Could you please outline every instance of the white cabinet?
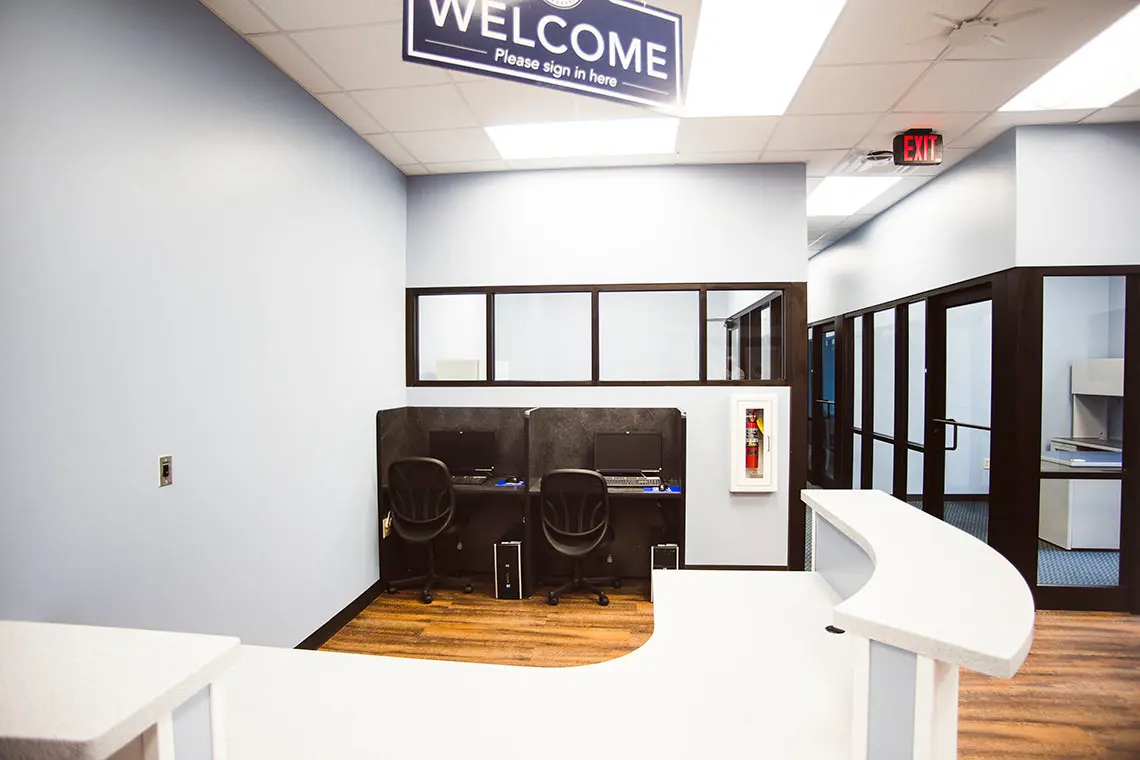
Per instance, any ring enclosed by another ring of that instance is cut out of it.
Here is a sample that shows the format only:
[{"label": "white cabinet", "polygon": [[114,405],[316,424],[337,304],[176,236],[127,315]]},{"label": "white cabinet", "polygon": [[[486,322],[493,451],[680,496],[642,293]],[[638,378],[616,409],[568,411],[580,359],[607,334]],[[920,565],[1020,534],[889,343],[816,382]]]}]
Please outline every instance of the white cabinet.
[{"label": "white cabinet", "polygon": [[1083,480],[1041,479],[1039,538],[1066,549],[1119,549],[1121,492],[1119,480]]}]

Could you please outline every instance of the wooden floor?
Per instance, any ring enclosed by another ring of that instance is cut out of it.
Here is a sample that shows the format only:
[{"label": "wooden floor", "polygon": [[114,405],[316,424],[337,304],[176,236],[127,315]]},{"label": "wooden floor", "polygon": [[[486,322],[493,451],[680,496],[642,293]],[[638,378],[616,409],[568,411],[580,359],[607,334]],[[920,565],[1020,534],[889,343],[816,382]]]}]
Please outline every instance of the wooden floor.
[{"label": "wooden floor", "polygon": [[634,585],[606,591],[611,603],[603,609],[591,597],[578,593],[563,596],[558,606],[546,605],[545,594],[521,601],[493,599],[488,585],[476,583],[475,593],[468,595],[455,591],[439,590],[432,605],[422,604],[415,590],[381,596],[327,642],[321,650],[500,664],[554,667],[585,665],[615,658],[634,650],[648,640],[653,630],[652,604],[647,601],[645,586]]},{"label": "wooden floor", "polygon": [[[965,760],[1140,760],[1140,616],[1039,611],[1033,649],[1019,675],[1008,681],[962,671],[960,689],[959,759]],[[566,596],[558,607],[547,606],[542,595],[522,602],[494,600],[483,586],[471,595],[441,590],[432,606],[423,605],[411,590],[381,596],[330,640],[322,650],[503,664],[554,667],[588,664],[618,657],[639,647],[653,633],[652,608],[641,588],[613,590],[610,607],[602,608],[585,596]]]}]

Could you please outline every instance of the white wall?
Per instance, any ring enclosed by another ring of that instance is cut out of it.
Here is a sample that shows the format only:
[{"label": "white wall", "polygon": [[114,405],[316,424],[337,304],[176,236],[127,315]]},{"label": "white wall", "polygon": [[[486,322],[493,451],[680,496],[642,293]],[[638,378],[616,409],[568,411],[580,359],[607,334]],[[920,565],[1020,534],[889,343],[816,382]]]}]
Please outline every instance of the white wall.
[{"label": "white wall", "polygon": [[808,261],[808,320],[813,322],[1013,267],[1015,254],[1016,191],[1022,186],[1016,182],[1014,136],[1011,131],[944,173]]},{"label": "white wall", "polygon": [[1020,127],[1017,131],[1017,266],[1038,266],[1140,264],[1140,215],[1136,212],[1140,191],[1140,123]]},{"label": "white wall", "polygon": [[806,281],[805,167],[801,164],[779,165],[661,167],[497,173],[414,177],[408,181],[408,286],[428,286],[712,282]]},{"label": "white wall", "polygon": [[1124,277],[1070,277],[1056,276],[1043,279],[1042,452],[1053,437],[1072,435],[1071,362],[1088,359],[1123,357],[1124,313]]},{"label": "white wall", "polygon": [[[787,387],[747,389],[724,387],[521,387],[441,388],[408,388],[408,404],[414,406],[464,406],[677,407],[687,414],[686,561],[691,564],[736,565],[786,565],[789,491],[789,391]],[[729,494],[729,440],[730,398],[735,394],[752,390],[776,393],[781,423],[776,445],[781,455],[778,472],[780,490],[770,494]]]},{"label": "white wall", "polygon": [[[309,634],[378,578],[373,413],[403,403],[404,180],[393,167],[201,5],[191,0],[7,0],[0,28],[0,344],[0,617],[234,634],[249,643],[292,646]],[[174,486],[158,489],[157,457],[174,455]]]}]

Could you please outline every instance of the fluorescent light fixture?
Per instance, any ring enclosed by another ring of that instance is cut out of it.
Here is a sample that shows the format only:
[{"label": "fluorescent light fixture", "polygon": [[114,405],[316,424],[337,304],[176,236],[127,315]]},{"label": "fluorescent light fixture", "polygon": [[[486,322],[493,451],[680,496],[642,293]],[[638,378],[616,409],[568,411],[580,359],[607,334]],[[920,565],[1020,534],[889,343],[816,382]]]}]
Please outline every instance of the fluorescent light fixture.
[{"label": "fluorescent light fixture", "polygon": [[659,154],[673,154],[675,150],[679,118],[636,118],[598,121],[557,122],[484,127],[503,159],[561,158]]},{"label": "fluorescent light fixture", "polygon": [[848,216],[857,212],[896,183],[901,177],[827,177],[812,191],[807,200],[807,217],[834,216]]},{"label": "fluorescent light fixture", "polygon": [[1104,108],[1109,106],[1140,88],[1140,5],[1130,11],[1001,107],[1000,111],[1027,111]]},{"label": "fluorescent light fixture", "polygon": [[843,8],[845,0],[704,0],[701,7],[683,114],[690,117],[783,115]]}]

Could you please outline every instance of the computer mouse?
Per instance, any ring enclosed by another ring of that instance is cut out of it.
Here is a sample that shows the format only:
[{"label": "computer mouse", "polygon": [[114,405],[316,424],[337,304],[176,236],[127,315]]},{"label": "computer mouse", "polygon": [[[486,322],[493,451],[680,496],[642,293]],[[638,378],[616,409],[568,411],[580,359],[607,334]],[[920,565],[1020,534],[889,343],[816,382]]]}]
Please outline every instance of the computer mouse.
[{"label": "computer mouse", "polygon": [[516,484],[520,482],[519,476],[511,475],[505,478],[505,482],[509,484]]}]

